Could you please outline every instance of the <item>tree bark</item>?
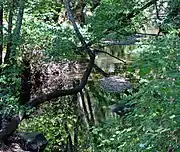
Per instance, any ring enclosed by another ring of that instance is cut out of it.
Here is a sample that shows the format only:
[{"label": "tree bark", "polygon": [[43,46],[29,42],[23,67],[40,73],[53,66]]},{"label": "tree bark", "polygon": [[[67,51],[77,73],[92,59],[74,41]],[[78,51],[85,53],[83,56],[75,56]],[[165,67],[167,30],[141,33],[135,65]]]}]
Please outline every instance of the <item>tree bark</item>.
[{"label": "tree bark", "polygon": [[105,77],[111,76],[109,74],[104,71],[99,67],[95,64],[94,65],[94,69]]},{"label": "tree bark", "polygon": [[86,5],[84,1],[85,0],[77,0],[75,1],[75,5],[72,9],[72,12],[76,21],[82,26],[85,22],[85,20],[84,9]]},{"label": "tree bark", "polygon": [[10,57],[13,59],[14,58],[16,54],[16,49],[18,45],[19,47],[20,39],[20,33],[22,24],[24,9],[25,1],[23,0],[19,0],[19,7],[17,16],[16,25],[16,26],[13,33],[13,42]]},{"label": "tree bark", "polygon": [[2,60],[3,48],[3,4],[0,4],[0,66],[2,64]]},{"label": "tree bark", "polygon": [[74,146],[73,146],[71,134],[68,128],[68,126],[66,122],[65,121],[65,125],[64,123],[65,130],[68,136],[67,137],[67,146],[66,144],[67,147],[66,148],[67,152],[70,150],[70,152],[74,152]]},{"label": "tree bark", "polygon": [[13,23],[13,18],[14,4],[14,0],[11,0],[9,6],[10,4],[10,7],[8,19],[8,38],[7,43],[6,54],[4,60],[5,63],[8,63],[9,61],[10,54],[12,45],[12,28],[13,24],[12,21]]},{"label": "tree bark", "polygon": [[150,1],[144,5],[144,6],[139,9],[135,9],[133,12],[128,14],[127,17],[129,19],[134,17],[140,13],[142,13],[140,12],[146,9],[157,2],[159,0],[152,0]]},{"label": "tree bark", "polygon": [[72,95],[77,93],[81,91],[85,86],[87,84],[88,78],[91,72],[94,65],[95,56],[94,52],[90,49],[89,48],[84,38],[80,32],[77,26],[70,7],[70,2],[69,0],[65,0],[65,3],[69,18],[72,23],[73,26],[76,34],[80,41],[85,51],[89,56],[90,57],[88,66],[85,72],[84,73],[80,83],[78,86],[72,89],[65,90],[61,90],[53,92],[48,94],[44,94],[39,97],[35,98],[25,105],[25,107],[30,108],[35,107],[44,102],[52,99],[57,98],[61,96]]},{"label": "tree bark", "polygon": [[125,64],[127,63],[123,60],[107,52],[103,51],[97,50],[97,53],[103,53],[108,55],[124,63]]},{"label": "tree bark", "polygon": [[91,118],[90,121],[90,126],[94,125],[95,124],[94,113],[93,115],[93,110],[90,97],[88,90],[85,88],[85,93],[87,100],[88,106],[90,113]]},{"label": "tree bark", "polygon": [[16,25],[15,29],[14,30],[12,35],[12,29],[13,23],[12,25],[13,18],[14,4],[14,0],[12,0],[10,6],[9,16],[8,29],[8,40],[6,54],[5,59],[5,63],[8,63],[10,60],[10,58],[15,59],[12,57],[15,57],[16,53],[16,48],[19,44],[20,38],[20,34],[22,23],[24,8],[24,4],[25,4],[24,0],[19,0],[19,2],[18,7],[19,7],[17,16]]},{"label": "tree bark", "polygon": [[89,116],[86,105],[85,101],[85,97],[83,92],[81,89],[80,94],[82,102],[83,110],[84,111],[84,115],[86,118],[88,125],[90,125],[90,121]]},{"label": "tree bark", "polygon": [[85,86],[87,84],[88,78],[91,72],[94,65],[95,55],[91,57],[90,56],[90,61],[88,66],[85,72],[84,73],[80,83],[77,87],[71,89],[65,90],[61,90],[55,91],[51,93],[47,94],[44,94],[32,100],[28,103],[25,106],[25,107],[30,108],[38,106],[38,105],[55,98],[57,98],[61,96],[72,95],[77,93],[81,91]]},{"label": "tree bark", "polygon": [[[72,13],[72,9],[70,7],[70,1],[69,0],[65,0],[65,3],[68,15],[70,21],[71,21],[77,36],[79,39],[83,47],[86,47],[87,45],[84,38],[80,32],[78,28]],[[90,53],[92,51],[88,51],[91,49],[86,49],[86,51]]]},{"label": "tree bark", "polygon": [[78,152],[78,140],[79,128],[78,130],[79,126],[79,123],[81,119],[81,117],[80,115],[77,119],[77,122],[75,123],[74,132],[74,147],[75,147],[74,151],[77,152]]},{"label": "tree bark", "polygon": [[23,61],[22,65],[23,67],[23,68],[21,76],[21,83],[20,98],[20,104],[23,105],[27,103],[25,102],[29,102],[31,94],[31,90],[32,86],[30,82],[31,82],[31,72],[30,61],[24,60]]}]

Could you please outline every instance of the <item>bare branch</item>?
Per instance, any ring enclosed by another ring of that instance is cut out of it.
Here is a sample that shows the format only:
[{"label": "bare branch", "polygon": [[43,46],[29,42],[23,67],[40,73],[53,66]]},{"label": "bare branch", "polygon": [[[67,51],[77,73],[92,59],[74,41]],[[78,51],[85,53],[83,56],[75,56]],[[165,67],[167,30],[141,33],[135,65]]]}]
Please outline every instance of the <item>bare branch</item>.
[{"label": "bare branch", "polygon": [[[140,36],[138,37],[151,36],[157,36],[157,34],[144,33],[137,33],[134,35]],[[158,35],[161,36],[163,35]]]},{"label": "bare branch", "polygon": [[104,71],[99,67],[95,64],[94,63],[94,67],[96,71],[97,71],[105,77],[108,77],[110,75]]},{"label": "bare branch", "polygon": [[157,0],[155,0],[155,4],[156,12],[157,19],[161,20],[160,19],[159,12],[157,4]]},{"label": "bare branch", "polygon": [[127,45],[136,45],[136,42],[140,42],[140,39],[138,38],[144,39],[142,38],[153,36],[157,37],[158,36],[163,36],[161,35],[146,33],[138,33],[125,37],[123,38],[125,39],[115,40],[106,40],[100,41],[100,44],[104,46],[105,43],[105,46],[114,45],[122,46]]},{"label": "bare branch", "polygon": [[101,52],[99,53],[104,53],[122,62],[125,64],[127,63],[123,60],[107,52],[98,50],[97,49],[97,53]]},{"label": "bare branch", "polygon": [[159,1],[157,0],[152,0],[150,1],[144,5],[144,6],[139,9],[134,10],[132,13],[128,14],[127,18],[130,19],[128,18],[132,18],[139,14],[140,12],[146,9],[152,5],[156,3],[155,2]]},{"label": "bare branch", "polygon": [[139,42],[139,40],[135,39],[131,39],[133,40],[124,40],[116,41],[112,40],[108,41],[110,40],[101,41],[102,44],[113,45],[117,45],[121,46],[128,45],[135,45],[136,42]]},{"label": "bare branch", "polygon": [[[159,10],[158,9],[157,0],[155,0],[156,15],[157,19],[160,20]],[[161,25],[159,25],[159,30],[157,34],[158,37],[161,31]]]},{"label": "bare branch", "polygon": [[74,148],[75,146],[74,152],[77,152],[78,146],[78,130],[79,132],[78,127],[80,119],[80,117],[78,117],[77,120],[76,124],[75,122],[74,131]]}]

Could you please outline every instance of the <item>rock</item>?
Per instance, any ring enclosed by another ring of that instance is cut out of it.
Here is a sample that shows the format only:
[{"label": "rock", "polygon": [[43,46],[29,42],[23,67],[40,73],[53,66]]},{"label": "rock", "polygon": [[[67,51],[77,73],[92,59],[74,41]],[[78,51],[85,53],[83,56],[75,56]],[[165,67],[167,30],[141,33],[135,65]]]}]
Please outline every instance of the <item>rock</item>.
[{"label": "rock", "polygon": [[125,80],[126,79],[118,76],[113,76],[111,77],[106,77],[102,79],[100,79],[100,84],[101,88],[105,90],[106,91],[111,92],[120,93],[126,90],[131,88],[132,87],[131,83]]},{"label": "rock", "polygon": [[135,103],[131,104],[120,103],[112,105],[110,107],[111,112],[118,114],[116,115],[122,116],[129,112],[133,110],[135,106]]},{"label": "rock", "polygon": [[15,143],[10,144],[7,148],[7,146],[4,147],[0,147],[1,148],[0,151],[1,152],[30,152],[32,151],[27,151],[22,149],[19,144]]},{"label": "rock", "polygon": [[43,152],[46,147],[48,143],[48,142],[44,136],[43,134],[39,133],[17,133],[17,135],[21,137],[21,147],[25,150],[27,150],[33,152]]}]

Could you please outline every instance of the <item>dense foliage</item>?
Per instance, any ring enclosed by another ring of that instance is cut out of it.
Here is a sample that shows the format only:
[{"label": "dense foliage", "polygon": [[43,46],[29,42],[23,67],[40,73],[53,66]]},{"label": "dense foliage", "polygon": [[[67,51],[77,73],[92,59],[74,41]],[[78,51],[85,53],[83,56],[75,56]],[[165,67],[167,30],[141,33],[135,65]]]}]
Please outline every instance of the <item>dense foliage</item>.
[{"label": "dense foliage", "polygon": [[[132,64],[129,69],[131,71],[137,70],[137,76],[139,76],[140,82],[139,91],[132,96],[130,102],[136,102],[137,105],[133,112],[124,117],[123,120],[110,118],[104,121],[101,126],[94,128],[92,132],[94,136],[93,140],[95,143],[95,149],[98,151],[108,151],[112,150],[117,151],[138,151],[142,150],[151,151],[165,151],[170,150],[177,151],[179,148],[179,115],[179,85],[179,66],[177,61],[179,60],[179,37],[173,34],[168,35],[168,36],[154,40],[155,39],[149,40],[149,45],[141,48],[136,49],[140,51],[140,55],[138,61]],[[128,99],[124,99],[119,102],[121,102]]]}]

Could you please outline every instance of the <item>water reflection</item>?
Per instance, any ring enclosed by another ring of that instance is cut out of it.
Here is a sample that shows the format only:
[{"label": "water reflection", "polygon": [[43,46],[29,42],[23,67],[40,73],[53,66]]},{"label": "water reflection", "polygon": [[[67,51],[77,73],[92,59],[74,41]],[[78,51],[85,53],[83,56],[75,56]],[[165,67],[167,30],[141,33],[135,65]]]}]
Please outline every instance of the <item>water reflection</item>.
[{"label": "water reflection", "polygon": [[[123,62],[108,55],[103,53],[99,53],[96,57],[95,64],[96,62],[96,65],[103,69],[105,71],[110,73],[115,72],[116,68],[122,66],[123,66]],[[112,46],[106,47],[102,50],[105,51],[117,57],[126,61],[126,62],[130,62],[131,58],[132,58],[132,54],[131,53],[134,48],[135,50],[135,46],[131,45],[133,46]]]}]

